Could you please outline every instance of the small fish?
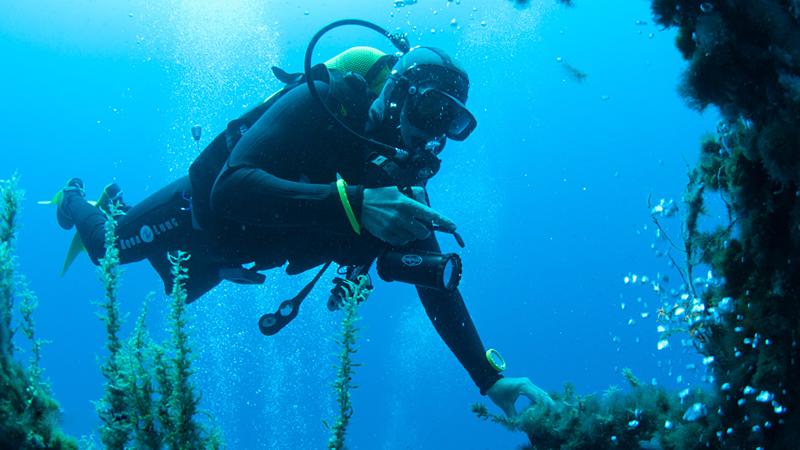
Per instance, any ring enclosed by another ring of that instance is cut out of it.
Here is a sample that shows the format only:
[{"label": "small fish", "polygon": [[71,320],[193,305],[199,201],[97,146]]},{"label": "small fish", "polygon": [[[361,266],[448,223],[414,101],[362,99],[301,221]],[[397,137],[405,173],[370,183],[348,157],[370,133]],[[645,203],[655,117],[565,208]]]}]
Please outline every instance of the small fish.
[{"label": "small fish", "polygon": [[579,83],[583,82],[588,76],[588,74],[572,65],[561,58],[557,58],[557,62],[559,62],[562,66],[567,75],[575,81]]}]

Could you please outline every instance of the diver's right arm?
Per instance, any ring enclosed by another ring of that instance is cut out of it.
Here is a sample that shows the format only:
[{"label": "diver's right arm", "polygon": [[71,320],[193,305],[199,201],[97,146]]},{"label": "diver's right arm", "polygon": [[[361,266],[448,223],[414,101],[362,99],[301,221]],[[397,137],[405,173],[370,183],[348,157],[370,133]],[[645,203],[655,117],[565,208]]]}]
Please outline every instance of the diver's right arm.
[{"label": "diver's right arm", "polygon": [[[339,164],[346,166],[352,163],[346,150],[330,143],[335,142],[331,121],[305,88],[300,87],[291,90],[273,104],[241,138],[229,156],[211,191],[211,208],[216,215],[242,224],[263,227],[307,227],[352,233],[335,184],[335,176]],[[357,218],[361,213],[363,186],[346,186],[345,193]],[[327,84],[317,82],[317,88],[324,99],[327,94]],[[306,178],[328,182],[305,182]]]},{"label": "diver's right arm", "polygon": [[[226,216],[239,222],[260,226],[317,226],[347,232],[352,231],[336,187],[332,184],[328,185],[291,182],[277,177],[263,170],[249,167],[241,167],[234,169],[226,168],[219,177],[212,193],[212,203],[215,210],[227,212]],[[431,231],[423,224],[435,223],[448,229],[455,229],[454,223],[434,210],[405,196],[395,187],[364,189],[357,186],[346,186],[346,194],[356,217],[360,217],[361,227],[382,241],[394,246],[402,246],[409,242],[427,238]]]},{"label": "diver's right arm", "polygon": [[[340,138],[325,114],[305,89],[297,88],[289,92],[271,107],[242,137],[233,150],[217,179],[211,193],[211,205],[216,214],[239,223],[264,227],[313,227],[353,234],[353,228],[348,219],[334,179],[335,174],[363,164],[362,155],[352,149],[330,144]],[[368,189],[355,185],[345,187],[346,197],[361,227],[379,239],[392,245],[402,245],[408,242],[425,238],[429,232],[426,226],[433,222],[445,228],[454,229],[455,225],[448,219],[429,207],[405,196],[395,187]],[[330,178],[330,183],[317,183],[290,181],[300,174],[307,174],[316,179]],[[321,95],[326,95],[328,85],[317,83]],[[415,187],[413,195],[424,197],[424,188]]]}]

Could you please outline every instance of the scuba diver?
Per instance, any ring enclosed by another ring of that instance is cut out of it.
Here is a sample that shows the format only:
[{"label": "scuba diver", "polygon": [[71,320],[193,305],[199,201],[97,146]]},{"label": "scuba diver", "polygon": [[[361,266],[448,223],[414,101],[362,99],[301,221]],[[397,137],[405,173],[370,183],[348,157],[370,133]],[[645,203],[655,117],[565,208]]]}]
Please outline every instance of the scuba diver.
[{"label": "scuba diver", "polygon": [[[263,334],[274,335],[296,317],[301,302],[333,261],[340,265],[340,274],[350,281],[368,272],[375,261],[380,278],[414,284],[423,305],[436,330],[472,378],[482,395],[488,395],[507,415],[514,416],[517,397],[524,396],[536,404],[552,405],[550,397],[526,378],[510,378],[500,375],[506,364],[496,350],[484,348],[457,286],[461,276],[461,261],[457,254],[441,254],[435,232],[451,233],[463,247],[454,222],[430,206],[425,185],[439,171],[441,154],[447,140],[464,141],[476,127],[477,122],[465,105],[469,87],[468,75],[442,50],[430,47],[410,47],[405,39],[366,21],[337,21],[315,34],[305,54],[305,73],[290,74],[273,67],[274,74],[287,85],[252,110],[232,122],[200,153],[187,174],[135,205],[126,205],[116,184],[108,185],[96,205],[87,201],[82,180],[73,177],[56,197],[58,224],[65,229],[77,228],[76,242],[83,246],[96,265],[104,255],[104,228],[110,208],[117,221],[119,258],[122,264],[147,259],[163,279],[167,293],[171,290],[170,254],[178,250],[188,251],[187,303],[195,300],[224,280],[255,285],[265,280],[261,271],[284,266],[290,276],[323,265],[312,281],[295,297],[258,320]],[[390,55],[369,47],[353,47],[323,64],[310,65],[314,47],[321,36],[334,27],[353,24],[366,26],[388,37],[400,52]],[[333,311],[342,303],[343,281],[337,277],[328,305]]]}]

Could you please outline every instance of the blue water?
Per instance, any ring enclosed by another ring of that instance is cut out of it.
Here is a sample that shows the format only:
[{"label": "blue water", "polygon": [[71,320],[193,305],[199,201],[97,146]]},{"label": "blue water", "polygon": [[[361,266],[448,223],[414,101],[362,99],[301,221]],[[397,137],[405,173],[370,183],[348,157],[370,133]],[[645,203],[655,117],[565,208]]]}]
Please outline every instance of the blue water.
[{"label": "blue water", "polygon": [[[624,383],[619,371],[630,366],[640,378],[676,388],[699,382],[703,373],[685,369],[698,358],[675,337],[666,351],[656,351],[656,297],[647,286],[627,287],[621,280],[628,274],[672,273],[665,260],[654,255],[654,231],[647,204],[648,196],[679,200],[702,135],[714,129],[718,114],[690,111],[676,91],[684,64],[673,44],[674,34],[652,24],[647,0],[578,1],[569,9],[548,0],[517,10],[510,1],[426,0],[398,9],[391,0],[326,1],[170,0],[159,2],[36,1],[5,0],[0,22],[2,178],[17,170],[27,194],[18,243],[19,263],[42,302],[36,314],[39,336],[52,342],[45,347],[42,365],[63,410],[64,430],[76,436],[95,434],[99,424],[92,402],[101,397],[104,328],[95,315],[102,292],[94,266],[83,256],[63,278],[58,276],[70,235],[56,227],[53,210],[34,203],[50,197],[70,176],[81,176],[92,197],[109,181],[121,183],[128,201],[135,203],[185,172],[197,153],[189,128],[202,124],[204,145],[233,118],[279,87],[269,66],[299,72],[306,43],[316,30],[335,19],[357,17],[409,33],[411,43],[443,47],[463,63],[473,82],[469,104],[480,124],[468,141],[448,144],[442,169],[429,190],[433,205],[456,221],[467,245],[462,252],[465,270],[461,289],[485,345],[500,349],[509,364],[509,376],[527,376],[546,390],[560,390],[567,381],[586,394]],[[339,314],[326,311],[327,280],[312,293],[298,319],[275,337],[266,338],[257,331],[256,318],[299,290],[312,274],[290,278],[276,269],[262,287],[221,286],[189,307],[197,386],[202,393],[202,407],[216,418],[230,449],[324,448],[328,434],[321,421],[334,418],[333,379]],[[411,287],[378,281],[375,293],[361,309],[361,335],[353,419],[347,438],[350,449],[506,449],[526,443],[526,437],[475,419],[468,406],[485,399],[435,333]],[[147,293],[157,291],[149,323],[154,337],[164,338],[166,304],[159,279],[145,263],[126,266],[121,295],[128,333]],[[390,48],[372,33],[355,29],[332,32],[318,47],[318,62],[354,44]],[[579,83],[564,69],[565,62],[589,74]],[[458,250],[447,235],[441,239],[446,250]]]}]

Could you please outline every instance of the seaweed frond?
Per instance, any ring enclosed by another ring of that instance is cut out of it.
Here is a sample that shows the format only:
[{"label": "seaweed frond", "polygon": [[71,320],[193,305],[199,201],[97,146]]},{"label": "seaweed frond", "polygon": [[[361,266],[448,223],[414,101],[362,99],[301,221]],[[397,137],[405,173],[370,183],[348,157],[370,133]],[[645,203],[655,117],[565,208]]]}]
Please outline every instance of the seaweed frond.
[{"label": "seaweed frond", "polygon": [[117,224],[112,205],[112,212],[107,215],[105,227],[105,256],[100,260],[99,273],[103,283],[105,296],[100,305],[102,312],[99,316],[106,328],[106,346],[108,354],[101,367],[101,371],[106,380],[103,397],[97,402],[95,406],[102,423],[100,431],[101,440],[107,449],[120,450],[124,449],[132,431],[131,417],[128,393],[130,389],[129,377],[121,363],[121,354],[122,344],[119,334],[121,326],[118,295],[121,272],[117,242]]},{"label": "seaweed frond", "polygon": [[352,362],[352,354],[356,352],[357,329],[356,323],[359,319],[357,314],[358,304],[369,296],[372,290],[368,278],[362,274],[356,281],[344,280],[345,295],[343,305],[343,316],[341,328],[339,364],[337,371],[337,376],[333,386],[336,397],[338,416],[331,429],[332,434],[328,443],[328,449],[340,450],[344,448],[346,431],[353,412],[350,390],[356,387],[352,384],[353,368],[358,365]]},{"label": "seaweed frond", "polygon": [[[71,438],[63,434],[57,426],[60,412],[58,403],[52,398],[49,387],[40,380],[41,369],[39,365],[41,341],[34,338],[32,313],[36,305],[35,295],[26,287],[24,278],[17,271],[14,244],[18,227],[19,209],[23,195],[18,186],[18,178],[14,176],[9,180],[0,180],[0,448],[17,449],[42,448],[78,450],[77,443]],[[21,306],[23,321],[21,326],[23,333],[32,340],[32,353],[31,364],[27,370],[13,358],[14,349],[12,329],[12,312],[16,296],[22,297]]]}]

